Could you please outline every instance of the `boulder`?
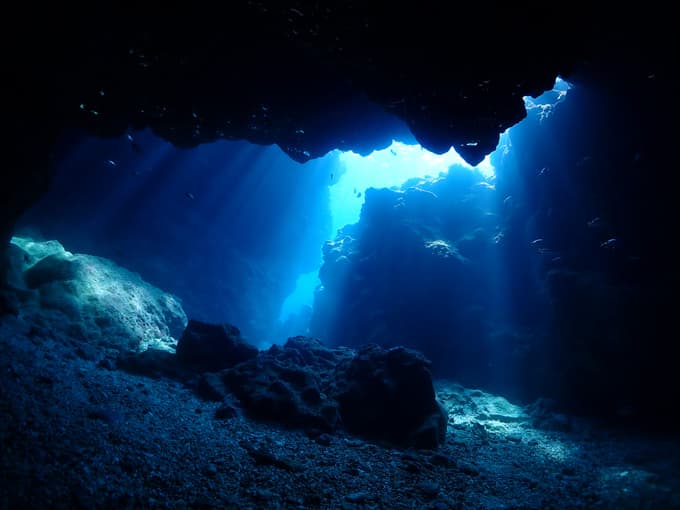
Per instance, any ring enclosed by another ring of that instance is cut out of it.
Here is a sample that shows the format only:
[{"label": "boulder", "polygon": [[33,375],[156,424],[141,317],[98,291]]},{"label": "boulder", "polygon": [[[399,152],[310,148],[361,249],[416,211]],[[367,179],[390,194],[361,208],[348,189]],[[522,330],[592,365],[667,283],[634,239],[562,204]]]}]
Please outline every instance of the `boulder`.
[{"label": "boulder", "polygon": [[185,365],[195,370],[204,372],[217,371],[232,367],[242,362],[256,357],[259,349],[249,344],[242,338],[238,328],[229,324],[211,324],[195,320],[189,320],[186,328],[179,339],[176,350],[178,360]]},{"label": "boulder", "polygon": [[338,401],[340,414],[344,425],[349,432],[375,440],[385,440],[391,443],[426,448],[435,448],[445,441],[447,418],[443,410],[436,400],[430,372],[430,362],[417,352],[403,347],[395,347],[387,350],[377,345],[369,345],[362,348],[355,357],[345,362],[338,369],[333,396]]}]

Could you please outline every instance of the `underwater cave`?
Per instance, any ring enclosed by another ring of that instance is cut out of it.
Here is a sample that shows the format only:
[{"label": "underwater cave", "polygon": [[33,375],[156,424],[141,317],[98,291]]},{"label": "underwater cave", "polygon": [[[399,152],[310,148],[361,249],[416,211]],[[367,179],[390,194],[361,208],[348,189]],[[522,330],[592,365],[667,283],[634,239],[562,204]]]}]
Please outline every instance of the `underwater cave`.
[{"label": "underwater cave", "polygon": [[[529,10],[484,6],[416,8],[388,13],[374,6],[327,6],[305,1],[286,5],[269,2],[238,2],[226,16],[199,10],[101,8],[96,24],[85,13],[61,11],[65,24],[31,26],[53,44],[13,52],[10,113],[17,127],[7,138],[7,168],[0,178],[0,270],[0,508],[359,508],[411,509],[680,508],[680,443],[671,412],[678,398],[674,313],[678,275],[672,239],[679,228],[673,186],[662,179],[674,165],[676,82],[666,55],[669,20],[657,12],[569,13],[555,5]],[[478,46],[475,24],[483,22],[491,48]],[[414,43],[403,37],[423,32]]]}]

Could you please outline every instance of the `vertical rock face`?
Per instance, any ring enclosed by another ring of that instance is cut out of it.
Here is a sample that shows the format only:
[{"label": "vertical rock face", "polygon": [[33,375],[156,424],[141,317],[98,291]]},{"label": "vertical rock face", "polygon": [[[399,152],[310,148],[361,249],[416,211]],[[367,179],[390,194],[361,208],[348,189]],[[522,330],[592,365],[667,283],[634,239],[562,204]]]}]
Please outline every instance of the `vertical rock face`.
[{"label": "vertical rock face", "polygon": [[663,69],[664,62],[659,54],[647,62],[647,73],[637,60],[608,62],[609,74],[594,66],[580,73],[562,108],[556,108],[549,118],[532,116],[513,130],[513,154],[499,170],[498,190],[507,195],[523,194],[523,210],[510,219],[509,228],[542,239],[547,252],[536,256],[536,276],[543,283],[552,318],[551,341],[544,347],[541,363],[545,388],[559,396],[560,403],[572,410],[663,423],[667,402],[678,383],[668,331],[676,329],[673,323],[677,269],[676,253],[665,244],[678,230],[678,214],[675,208],[677,190],[663,176],[664,169],[675,165],[676,130],[668,128],[669,111],[677,111],[678,98],[670,82],[652,69]]},{"label": "vertical rock face", "polygon": [[539,283],[534,280],[530,264],[531,248],[523,236],[506,239],[507,230],[502,197],[481,174],[462,167],[453,167],[447,175],[432,182],[416,180],[405,185],[402,191],[368,189],[359,223],[344,228],[335,240],[326,244],[320,276],[322,287],[315,296],[311,333],[331,343],[358,346],[370,341],[385,346],[403,345],[423,351],[433,364],[432,369],[437,376],[452,376],[472,385],[493,383],[497,389],[508,383],[509,372],[495,381],[498,367],[533,362],[523,346],[530,341],[523,329],[539,309],[547,309],[547,304],[541,301]]},{"label": "vertical rock face", "polygon": [[674,330],[673,292],[677,285],[675,253],[666,243],[678,229],[678,214],[673,208],[675,188],[662,178],[663,170],[676,164],[671,148],[675,131],[664,128],[663,113],[678,102],[667,81],[618,64],[612,64],[612,76],[626,76],[626,81],[618,84],[597,73],[582,73],[562,105],[553,109],[536,107],[527,120],[511,132],[512,149],[494,155],[497,178],[491,185],[470,173],[447,176],[435,183],[410,183],[423,190],[377,190],[368,192],[359,223],[346,227],[324,249],[324,265],[320,272],[323,288],[317,293],[311,332],[330,341],[357,345],[370,340],[387,346],[401,344],[422,350],[433,361],[435,374],[446,374],[470,385],[479,385],[506,393],[516,384],[517,396],[534,398],[541,391],[556,397],[560,405],[573,412],[663,422],[663,409],[678,384],[668,332]]}]

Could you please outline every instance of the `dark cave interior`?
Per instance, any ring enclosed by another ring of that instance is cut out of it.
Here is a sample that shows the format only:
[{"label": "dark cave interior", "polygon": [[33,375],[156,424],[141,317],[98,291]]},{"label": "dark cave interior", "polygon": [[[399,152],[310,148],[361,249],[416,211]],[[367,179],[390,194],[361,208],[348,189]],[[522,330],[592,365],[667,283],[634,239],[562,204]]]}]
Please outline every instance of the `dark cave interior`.
[{"label": "dark cave interior", "polygon": [[[303,163],[319,158],[336,148],[366,154],[389,145],[393,139],[414,139],[435,154],[455,148],[466,161],[475,165],[496,148],[501,133],[527,116],[522,97],[538,95],[551,88],[558,75],[589,91],[581,100],[592,109],[591,139],[577,138],[578,126],[561,142],[595,161],[574,178],[595,198],[619,231],[636,247],[645,265],[638,275],[646,300],[630,334],[644,339],[645,348],[630,348],[637,363],[625,362],[622,370],[641,370],[648,387],[629,388],[650,408],[660,413],[670,395],[677,395],[672,357],[673,307],[677,270],[672,241],[678,226],[673,187],[665,182],[674,164],[676,84],[670,51],[672,15],[653,8],[599,12],[554,5],[501,6],[483,1],[454,8],[429,2],[410,9],[348,3],[330,6],[302,1],[285,4],[253,1],[232,4],[221,12],[198,8],[165,7],[162,11],[144,7],[97,6],[97,10],[71,11],[70,7],[47,8],[39,21],[17,12],[15,19],[24,39],[3,33],[5,47],[11,48],[5,63],[6,105],[5,166],[0,180],[2,261],[16,221],[50,186],[55,143],[65,131],[76,129],[101,138],[120,137],[131,130],[147,129],[181,149],[222,140],[242,140],[261,145],[278,145],[292,160]],[[532,167],[550,157],[551,142],[547,137],[538,148],[519,153],[518,167]],[[556,235],[555,243],[568,243],[568,235]]]},{"label": "dark cave interior", "polygon": [[[15,3],[5,11],[3,78],[5,128],[0,198],[0,508],[425,508],[430,509],[680,508],[678,428],[672,415],[680,394],[677,360],[678,218],[675,180],[678,98],[675,45],[677,18],[670,4],[571,5],[566,3],[418,2],[407,6],[385,3],[250,0],[207,5]],[[492,184],[467,171],[397,189],[365,189],[360,220],[328,238],[329,161],[341,150],[367,155],[395,141],[415,142],[439,156],[453,148],[471,166],[491,157],[499,170]],[[318,268],[319,281],[305,334],[262,350],[247,342],[271,325],[297,274]],[[147,205],[147,221],[115,206],[120,182],[100,168],[127,137],[120,160],[157,149],[169,172],[156,171],[133,194],[132,205]],[[551,90],[557,77],[572,83],[567,108],[554,109],[546,123],[524,101]],[[13,238],[30,212],[72,236],[40,243]],[[97,221],[99,215],[116,218],[116,245]],[[63,175],[83,138],[91,151]],[[511,151],[495,151],[510,127],[514,129]],[[221,323],[224,311],[253,323]],[[238,164],[213,165],[226,155],[238,155]],[[182,308],[173,295],[193,286]],[[261,233],[283,223],[274,236]]]}]

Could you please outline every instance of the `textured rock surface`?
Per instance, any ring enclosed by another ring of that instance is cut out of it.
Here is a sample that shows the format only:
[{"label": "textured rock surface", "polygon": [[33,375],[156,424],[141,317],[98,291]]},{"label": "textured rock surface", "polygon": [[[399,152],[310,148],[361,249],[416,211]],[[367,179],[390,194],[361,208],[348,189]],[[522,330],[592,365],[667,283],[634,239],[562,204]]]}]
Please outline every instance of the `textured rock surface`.
[{"label": "textured rock surface", "polygon": [[195,320],[190,320],[179,339],[176,348],[177,357],[180,362],[198,371],[217,371],[232,367],[242,362],[256,357],[259,350],[242,339],[238,328],[230,324],[214,325]]},{"label": "textured rock surface", "polygon": [[376,345],[366,347],[358,352],[342,347],[330,349],[313,338],[293,337],[282,346],[273,346],[252,359],[220,373],[218,377],[202,378],[197,387],[198,392],[213,399],[228,398],[231,392],[250,416],[262,420],[275,422],[287,427],[333,432],[344,430],[360,436],[393,444],[414,446],[421,448],[435,448],[445,442],[446,421],[435,398],[428,362],[418,353],[398,348],[386,350]]},{"label": "textured rock surface", "polygon": [[386,350],[376,345],[370,345],[363,348],[351,359],[344,361],[338,368],[333,395],[338,401],[344,426],[351,432],[366,437],[419,448],[435,448],[445,441],[447,418],[436,400],[430,370],[430,363],[419,353],[398,347]]},{"label": "textured rock surface", "polygon": [[[155,349],[123,356],[117,360],[117,366],[129,373],[155,378],[164,377],[180,381],[205,400],[221,402],[230,407],[236,401],[246,415],[257,420],[274,423],[289,429],[301,429],[315,438],[324,433],[348,433],[392,445],[432,449],[444,444],[446,437],[446,417],[435,397],[428,361],[419,353],[402,348],[384,349],[376,345],[366,346],[358,352],[344,347],[330,349],[316,339],[298,336],[290,339],[282,346],[274,345],[269,349],[238,363],[228,362],[233,367],[217,371],[217,365],[189,364],[179,358],[182,349],[178,346],[177,357]],[[221,330],[222,326],[202,325],[203,329]],[[228,359],[227,353],[213,358]],[[191,320],[187,329],[196,330]]]},{"label": "textured rock surface", "polygon": [[180,304],[174,297],[146,283],[138,274],[130,272],[106,259],[83,254],[73,254],[67,251],[56,241],[41,242],[26,238],[14,237],[13,243],[17,249],[12,252],[17,259],[13,265],[21,268],[26,288],[12,287],[11,292],[19,315],[33,323],[33,334],[39,336],[49,335],[54,331],[66,333],[71,337],[93,345],[104,345],[114,353],[144,350],[151,347],[174,351],[177,340],[184,329],[187,320]]},{"label": "textured rock surface", "polygon": [[344,349],[330,350],[315,340],[298,337],[289,340],[282,347],[272,346],[269,350],[261,352],[258,358],[221,373],[224,384],[240,401],[249,414],[256,418],[276,422],[290,427],[328,431],[337,430],[339,423],[338,403],[328,394],[328,386],[335,376],[335,367],[338,362],[352,355],[351,351]]}]

